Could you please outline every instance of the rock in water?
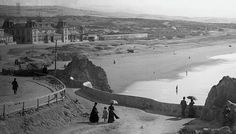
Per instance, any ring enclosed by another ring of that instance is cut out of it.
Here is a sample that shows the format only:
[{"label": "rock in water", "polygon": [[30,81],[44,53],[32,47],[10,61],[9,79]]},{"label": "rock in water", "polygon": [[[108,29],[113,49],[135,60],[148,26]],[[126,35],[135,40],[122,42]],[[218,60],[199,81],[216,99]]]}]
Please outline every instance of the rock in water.
[{"label": "rock in water", "polygon": [[206,100],[205,105],[202,111],[201,118],[201,119],[209,121],[215,120],[222,121],[223,117],[223,110],[224,106],[228,100],[234,103],[236,103],[236,80],[235,78],[231,78],[228,76],[226,76],[222,78],[218,84],[212,87],[210,91]]},{"label": "rock in water", "polygon": [[[85,82],[90,81],[92,84],[94,88],[98,89],[103,91],[112,92],[108,83],[107,76],[104,70],[100,67],[95,65],[89,60],[85,57],[78,57],[76,56],[72,58],[72,62],[69,63],[65,69],[65,70],[58,72],[57,77],[63,81],[66,85],[68,87],[82,87],[82,84]],[[73,76],[73,80],[69,79]]]}]

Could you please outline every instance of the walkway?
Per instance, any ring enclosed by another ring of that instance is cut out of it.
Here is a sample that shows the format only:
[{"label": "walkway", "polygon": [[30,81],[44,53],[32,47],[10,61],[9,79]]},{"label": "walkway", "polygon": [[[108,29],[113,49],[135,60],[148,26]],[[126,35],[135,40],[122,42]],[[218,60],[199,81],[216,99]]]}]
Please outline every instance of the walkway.
[{"label": "walkway", "polygon": [[[32,77],[20,77],[4,76],[0,75],[0,82],[2,86],[0,88],[0,111],[1,115],[5,110],[5,114],[11,113],[13,112],[32,107],[37,107],[46,104],[48,104],[48,101],[53,102],[57,100],[56,98],[55,91],[57,91],[56,88],[44,80],[42,80],[46,78],[34,80]],[[13,91],[11,87],[11,83],[14,78],[16,78],[19,86],[18,91],[16,95],[13,94]],[[57,93],[58,101],[61,93]]]}]

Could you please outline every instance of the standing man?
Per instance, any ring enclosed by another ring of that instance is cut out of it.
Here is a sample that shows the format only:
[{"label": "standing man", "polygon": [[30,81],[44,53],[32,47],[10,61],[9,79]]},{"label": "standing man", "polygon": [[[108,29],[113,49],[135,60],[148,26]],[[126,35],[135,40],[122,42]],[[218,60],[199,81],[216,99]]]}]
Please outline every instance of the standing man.
[{"label": "standing man", "polygon": [[181,104],[182,116],[183,117],[185,117],[185,110],[187,106],[187,104],[185,100],[185,98],[184,96],[182,101],[181,99],[181,103],[179,104]]},{"label": "standing man", "polygon": [[12,88],[14,92],[15,95],[17,92],[18,86],[18,84],[15,77],[14,80],[12,83]]}]

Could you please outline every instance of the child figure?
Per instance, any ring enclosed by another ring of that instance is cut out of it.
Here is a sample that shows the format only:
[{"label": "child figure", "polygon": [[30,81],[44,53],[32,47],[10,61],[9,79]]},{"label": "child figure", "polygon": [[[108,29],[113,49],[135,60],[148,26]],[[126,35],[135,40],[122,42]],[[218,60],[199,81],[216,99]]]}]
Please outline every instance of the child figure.
[{"label": "child figure", "polygon": [[108,114],[107,107],[104,107],[102,119],[103,117],[104,121],[105,122],[106,122],[108,117]]}]

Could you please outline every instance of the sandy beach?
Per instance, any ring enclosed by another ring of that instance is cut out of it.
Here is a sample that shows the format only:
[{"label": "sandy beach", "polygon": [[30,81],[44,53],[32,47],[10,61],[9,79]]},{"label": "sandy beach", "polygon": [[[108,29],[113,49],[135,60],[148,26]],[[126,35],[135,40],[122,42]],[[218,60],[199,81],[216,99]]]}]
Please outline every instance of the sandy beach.
[{"label": "sandy beach", "polygon": [[[91,59],[95,64],[103,67],[107,74],[110,86],[115,93],[120,93],[125,92],[126,88],[138,81],[150,81],[164,79],[176,79],[180,77],[179,74],[185,72],[186,70],[191,71],[191,69],[200,65],[215,65],[222,61],[218,60],[208,59],[213,56],[234,53],[236,52],[236,39],[225,39],[217,34],[220,37],[218,39],[212,38],[216,35],[203,39],[201,38],[197,38],[173,42],[169,42],[168,47],[163,46],[163,44],[159,44],[152,46],[153,50],[149,50],[144,48],[141,50],[137,50],[137,53],[131,54],[110,55],[97,57]],[[116,64],[112,63],[115,59]],[[231,47],[228,46],[231,45]]]}]

